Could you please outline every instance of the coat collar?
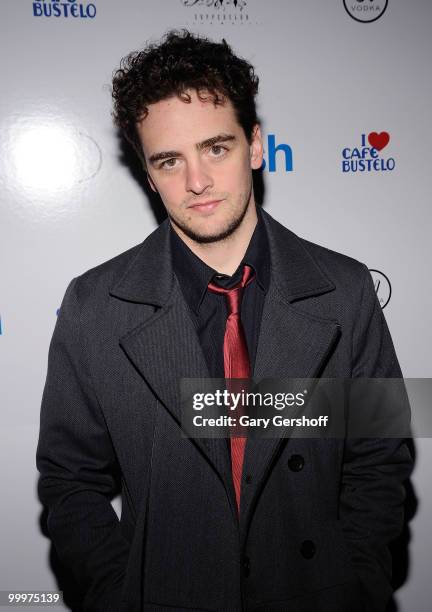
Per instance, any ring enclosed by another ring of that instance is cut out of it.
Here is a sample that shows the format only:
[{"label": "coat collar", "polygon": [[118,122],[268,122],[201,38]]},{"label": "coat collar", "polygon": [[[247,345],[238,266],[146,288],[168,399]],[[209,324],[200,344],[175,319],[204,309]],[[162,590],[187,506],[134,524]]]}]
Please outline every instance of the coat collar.
[{"label": "coat collar", "polygon": [[[302,241],[292,232],[273,219],[266,211],[261,210],[268,237],[271,257],[272,279],[280,292],[289,303],[309,296],[322,294],[334,289],[334,284],[325,274],[303,245]],[[174,285],[174,276],[172,265],[169,221],[167,218],[142,244],[134,258],[123,275],[110,290],[111,295],[124,300],[162,307],[167,303]]]},{"label": "coat collar", "polygon": [[169,222],[167,218],[161,225],[148,236],[141,245],[136,255],[130,263],[123,274],[112,287],[109,292],[112,296],[128,301],[161,307],[166,304],[173,288],[174,282],[174,277],[171,260],[171,251],[169,235]]},{"label": "coat collar", "polygon": [[272,279],[282,295],[289,303],[309,296],[327,293],[335,288],[334,284],[325,274],[307,250],[298,236],[275,220],[267,212],[262,211],[269,239],[272,267]]}]

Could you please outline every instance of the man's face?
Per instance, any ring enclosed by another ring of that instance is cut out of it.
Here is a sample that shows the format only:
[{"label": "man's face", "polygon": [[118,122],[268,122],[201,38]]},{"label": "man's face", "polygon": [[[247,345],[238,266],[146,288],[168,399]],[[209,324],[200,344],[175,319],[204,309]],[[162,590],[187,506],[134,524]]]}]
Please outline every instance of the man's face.
[{"label": "man's face", "polygon": [[250,206],[254,205],[251,169],[258,169],[262,163],[262,144],[259,126],[255,127],[252,142],[248,143],[244,131],[238,122],[231,102],[227,99],[223,105],[215,105],[210,97],[205,101],[200,100],[194,90],[188,90],[192,100],[189,104],[175,96],[150,105],[148,115],[137,126],[146,162],[149,182],[153,190],[159,193],[169,216],[177,231],[200,243],[216,242],[232,234],[241,224]]}]

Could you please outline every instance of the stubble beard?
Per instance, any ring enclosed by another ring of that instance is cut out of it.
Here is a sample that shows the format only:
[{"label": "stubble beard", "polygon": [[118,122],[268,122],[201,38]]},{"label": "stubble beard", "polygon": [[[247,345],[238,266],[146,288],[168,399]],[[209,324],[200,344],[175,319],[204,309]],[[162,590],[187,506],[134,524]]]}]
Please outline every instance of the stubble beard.
[{"label": "stubble beard", "polygon": [[251,189],[246,196],[247,197],[241,196],[244,203],[241,209],[237,215],[231,219],[223,229],[214,234],[201,234],[194,231],[190,226],[179,219],[168,214],[170,221],[186,235],[190,239],[199,244],[209,244],[219,242],[227,239],[235,233],[242,223],[246,215],[251,199]]}]

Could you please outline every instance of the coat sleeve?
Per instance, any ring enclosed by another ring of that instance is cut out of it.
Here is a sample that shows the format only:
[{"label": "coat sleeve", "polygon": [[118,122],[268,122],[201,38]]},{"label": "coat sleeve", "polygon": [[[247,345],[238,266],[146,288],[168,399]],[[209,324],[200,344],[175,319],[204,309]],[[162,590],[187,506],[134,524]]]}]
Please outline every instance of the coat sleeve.
[{"label": "coat sleeve", "polygon": [[[353,563],[362,586],[365,610],[369,612],[384,612],[392,593],[391,579],[392,563],[388,546],[390,542],[399,536],[403,527],[405,492],[404,482],[411,474],[413,462],[406,438],[348,438],[345,443],[340,510],[340,517],[345,538]],[[353,378],[398,378],[402,376],[388,328],[368,270],[364,265],[364,285],[353,337]]]},{"label": "coat sleeve", "polygon": [[78,279],[74,278],[69,285],[62,302],[49,350],[47,376],[42,399],[39,438],[35,463],[40,473],[38,488],[40,500],[48,511],[47,528],[61,562],[70,570],[84,594],[84,611],[118,611],[130,544],[122,535],[120,523],[109,501],[118,490],[118,465],[108,430],[94,391],[80,336],[80,315],[77,296]]}]

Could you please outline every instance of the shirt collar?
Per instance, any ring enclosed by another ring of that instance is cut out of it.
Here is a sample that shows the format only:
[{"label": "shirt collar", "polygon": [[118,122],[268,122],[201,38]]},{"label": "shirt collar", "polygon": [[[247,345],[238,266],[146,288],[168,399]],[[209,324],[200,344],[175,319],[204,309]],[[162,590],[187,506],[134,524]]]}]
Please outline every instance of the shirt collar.
[{"label": "shirt collar", "polygon": [[212,280],[222,287],[228,288],[236,284],[241,278],[244,264],[250,265],[255,271],[257,283],[263,291],[267,292],[270,280],[270,259],[268,239],[260,208],[257,205],[257,213],[258,221],[245,254],[237,269],[232,276],[220,274],[195,255],[170,226],[170,236],[173,268],[187,302],[194,312],[198,314],[200,306],[207,290],[208,283]]}]

